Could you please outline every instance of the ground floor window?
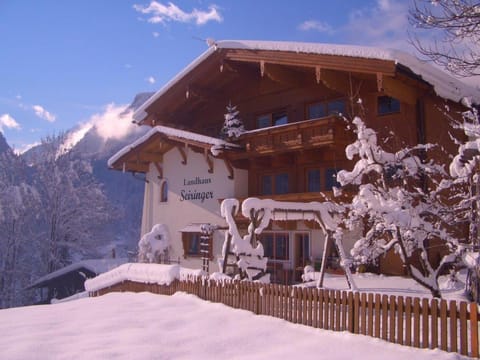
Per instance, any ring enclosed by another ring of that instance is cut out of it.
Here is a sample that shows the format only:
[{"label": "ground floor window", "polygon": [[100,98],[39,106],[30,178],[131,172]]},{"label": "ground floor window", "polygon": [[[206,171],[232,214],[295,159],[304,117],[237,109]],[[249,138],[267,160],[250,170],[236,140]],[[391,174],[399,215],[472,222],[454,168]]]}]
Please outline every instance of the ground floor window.
[{"label": "ground floor window", "polygon": [[262,233],[260,236],[260,241],[264,248],[264,256],[269,258],[269,260],[289,260],[289,233],[281,232],[269,232],[267,233]]},{"label": "ground floor window", "polygon": [[[203,253],[202,252],[202,248],[201,244],[202,240],[202,233],[198,232],[182,232],[182,239],[184,251],[184,257],[202,257]],[[212,255],[212,241],[211,236],[208,240],[208,255],[211,259]]]}]

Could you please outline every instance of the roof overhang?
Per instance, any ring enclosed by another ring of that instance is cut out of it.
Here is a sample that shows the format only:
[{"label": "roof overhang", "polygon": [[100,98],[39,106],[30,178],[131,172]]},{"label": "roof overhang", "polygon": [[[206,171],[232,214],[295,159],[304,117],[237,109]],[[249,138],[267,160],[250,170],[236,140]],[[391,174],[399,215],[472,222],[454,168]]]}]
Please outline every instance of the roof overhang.
[{"label": "roof overhang", "polygon": [[134,113],[134,120],[140,124],[155,125],[156,116],[167,110],[166,104],[188,96],[190,86],[199,80],[212,74],[220,79],[224,66],[229,62],[257,64],[263,73],[265,66],[294,66],[308,69],[317,80],[321,76],[321,72],[330,70],[377,75],[379,77],[394,77],[400,66],[403,74],[410,71],[412,76],[431,85],[437,95],[441,97],[458,103],[465,97],[471,97],[474,103],[480,103],[480,91],[472,88],[430,64],[422,61],[405,52],[400,51],[358,46],[311,43],[256,41],[219,41],[210,47],[149,99]]},{"label": "roof overhang", "polygon": [[[183,158],[186,156],[184,150],[187,146],[197,152],[203,152],[206,157],[213,156],[212,147],[221,152],[224,149],[237,149],[238,145],[215,138],[191,132],[163,126],[155,126],[147,133],[131,144],[123,148],[108,160],[108,166],[113,169],[124,171],[145,173],[148,172],[150,163],[163,163],[163,154],[174,148],[178,148]],[[186,163],[186,157],[183,161]],[[214,151],[217,156],[219,155]]]}]

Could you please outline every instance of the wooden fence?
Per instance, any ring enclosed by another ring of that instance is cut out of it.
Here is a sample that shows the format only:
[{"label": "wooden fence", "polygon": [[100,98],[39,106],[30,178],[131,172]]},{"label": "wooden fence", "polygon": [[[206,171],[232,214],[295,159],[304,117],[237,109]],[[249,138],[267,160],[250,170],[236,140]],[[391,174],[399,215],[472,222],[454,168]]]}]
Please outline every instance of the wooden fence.
[{"label": "wooden fence", "polygon": [[379,338],[393,343],[420,348],[438,349],[479,358],[479,336],[478,308],[476,303],[471,303],[411,297],[311,288],[306,288],[272,284],[263,284],[240,281],[220,282],[196,278],[189,281],[175,281],[168,285],[149,284],[127,281],[90,293],[90,296],[98,296],[106,293],[123,291],[138,292],[146,291],[158,294],[171,295],[178,291],[194,294],[202,299],[249,311],[258,314],[276,317],[292,322],[318,328],[337,331],[347,331]]}]

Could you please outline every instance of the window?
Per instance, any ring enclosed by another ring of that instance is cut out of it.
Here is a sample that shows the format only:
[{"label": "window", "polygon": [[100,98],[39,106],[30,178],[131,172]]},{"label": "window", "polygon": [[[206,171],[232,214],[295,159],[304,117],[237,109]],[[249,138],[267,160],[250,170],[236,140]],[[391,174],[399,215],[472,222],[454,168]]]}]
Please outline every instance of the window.
[{"label": "window", "polygon": [[400,111],[400,102],[398,99],[387,96],[379,96],[377,99],[377,105],[378,115],[384,115],[401,112]]},{"label": "window", "polygon": [[166,180],[164,180],[161,182],[160,189],[160,202],[167,202],[168,200],[168,184]]},{"label": "window", "polygon": [[[202,233],[198,232],[182,232],[182,239],[184,250],[184,257],[202,257],[201,245],[202,239]],[[209,247],[209,257],[212,258],[212,238],[208,239]]]},{"label": "window", "polygon": [[308,119],[312,119],[321,118],[326,116],[326,104],[324,103],[315,103],[307,106],[309,107],[307,108],[308,112],[307,117]]},{"label": "window", "polygon": [[327,103],[328,115],[337,115],[344,114],[345,112],[345,101],[343,100],[336,100]]},{"label": "window", "polygon": [[330,115],[334,115],[345,114],[346,104],[344,99],[338,99],[336,100],[327,101],[312,103],[307,105],[307,119],[315,119],[325,117]]},{"label": "window", "polygon": [[340,187],[340,185],[337,181],[337,175],[338,171],[335,169],[331,168],[325,170],[325,190],[332,190],[333,187]]},{"label": "window", "polygon": [[311,169],[307,170],[307,191],[310,192],[317,192],[321,191],[320,170],[318,169]]},{"label": "window", "polygon": [[260,195],[264,195],[283,194],[289,193],[290,189],[289,188],[289,173],[280,173],[274,174],[262,175],[260,179]]},{"label": "window", "polygon": [[280,113],[276,113],[272,114],[272,122],[273,126],[283,125],[288,123],[288,118],[286,112],[282,112]]},{"label": "window", "polygon": [[257,128],[261,128],[270,127],[271,125],[271,121],[270,114],[266,115],[263,115],[258,117],[257,120]]},{"label": "window", "polygon": [[282,111],[280,112],[271,113],[267,114],[263,114],[257,117],[257,128],[265,128],[267,127],[283,125],[288,123],[288,117],[286,111]]},{"label": "window", "polygon": [[261,192],[260,190],[261,195],[270,195],[273,193],[272,189],[272,176],[270,175],[263,175],[261,181]]},{"label": "window", "polygon": [[275,193],[278,194],[285,194],[289,192],[289,177],[287,173],[282,173],[280,174],[276,174],[275,177]]},{"label": "window", "polygon": [[267,257],[271,260],[289,260],[289,233],[275,233],[264,233],[260,235],[260,241],[264,248],[264,256]]}]

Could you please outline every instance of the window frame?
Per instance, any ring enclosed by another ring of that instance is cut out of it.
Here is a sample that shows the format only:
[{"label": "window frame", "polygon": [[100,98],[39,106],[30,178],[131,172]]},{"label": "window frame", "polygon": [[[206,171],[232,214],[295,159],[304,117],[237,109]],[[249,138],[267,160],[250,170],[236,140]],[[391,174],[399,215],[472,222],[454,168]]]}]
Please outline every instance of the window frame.
[{"label": "window frame", "polygon": [[[264,248],[264,256],[268,258],[269,261],[279,262],[280,261],[290,261],[291,254],[290,253],[290,233],[285,231],[265,231],[259,235],[258,239]],[[271,246],[266,246],[265,241],[266,237],[270,237],[271,241]],[[265,250],[272,248],[272,253],[271,255]],[[282,242],[284,246],[278,246]],[[281,257],[278,256],[279,252],[281,252]],[[283,249],[284,251],[279,250]]]},{"label": "window frame", "polygon": [[[307,168],[305,172],[305,183],[306,181],[305,188],[306,192],[318,192],[322,191],[322,185],[323,187],[322,178],[322,169],[320,168]],[[318,172],[318,190],[312,189],[311,191],[310,186],[310,172],[312,172],[314,171]]]},{"label": "window frame", "polygon": [[[258,194],[263,196],[288,194],[291,193],[292,179],[290,172],[286,171],[280,171],[276,172],[261,173],[259,174],[258,189]],[[287,184],[287,192],[279,192],[278,183],[279,185],[278,177],[286,174]],[[265,185],[264,179],[269,179],[271,192],[267,193],[264,190],[264,183]]]},{"label": "window frame", "polygon": [[[200,232],[182,232],[182,241],[184,254],[184,258],[202,258],[203,256],[201,249],[201,240],[202,242],[201,236],[204,235]],[[198,239],[198,247],[197,252],[193,253],[189,251],[192,247],[192,240]],[[209,241],[209,253],[208,255],[210,259],[213,259],[213,243],[211,235]]]},{"label": "window frame", "polygon": [[[325,118],[334,115],[340,116],[338,115],[343,114],[347,111],[347,98],[335,98],[333,99],[323,100],[311,102],[306,104],[305,116],[306,120],[311,120]],[[322,106],[324,115],[319,117],[312,117],[310,114],[310,106],[320,105]],[[341,103],[339,102],[343,103],[343,112],[333,112],[330,108],[332,104],[337,103]]]},{"label": "window frame", "polygon": [[[401,113],[401,103],[399,99],[386,95],[380,95],[378,96],[377,97],[377,115],[380,116],[384,116]],[[381,111],[382,106],[381,103],[381,99],[388,99],[390,102],[387,109]],[[398,104],[398,109],[397,106],[393,107],[392,104]]]},{"label": "window frame", "polygon": [[[270,127],[279,126],[284,125],[289,123],[288,113],[286,109],[281,109],[283,110],[280,110],[269,112],[264,113],[256,115],[255,119],[255,123],[256,129],[262,129]],[[268,119],[268,125],[264,126],[260,126],[260,119]],[[284,123],[278,124],[277,124],[275,120],[276,118],[279,119],[284,118],[286,119]]]}]

